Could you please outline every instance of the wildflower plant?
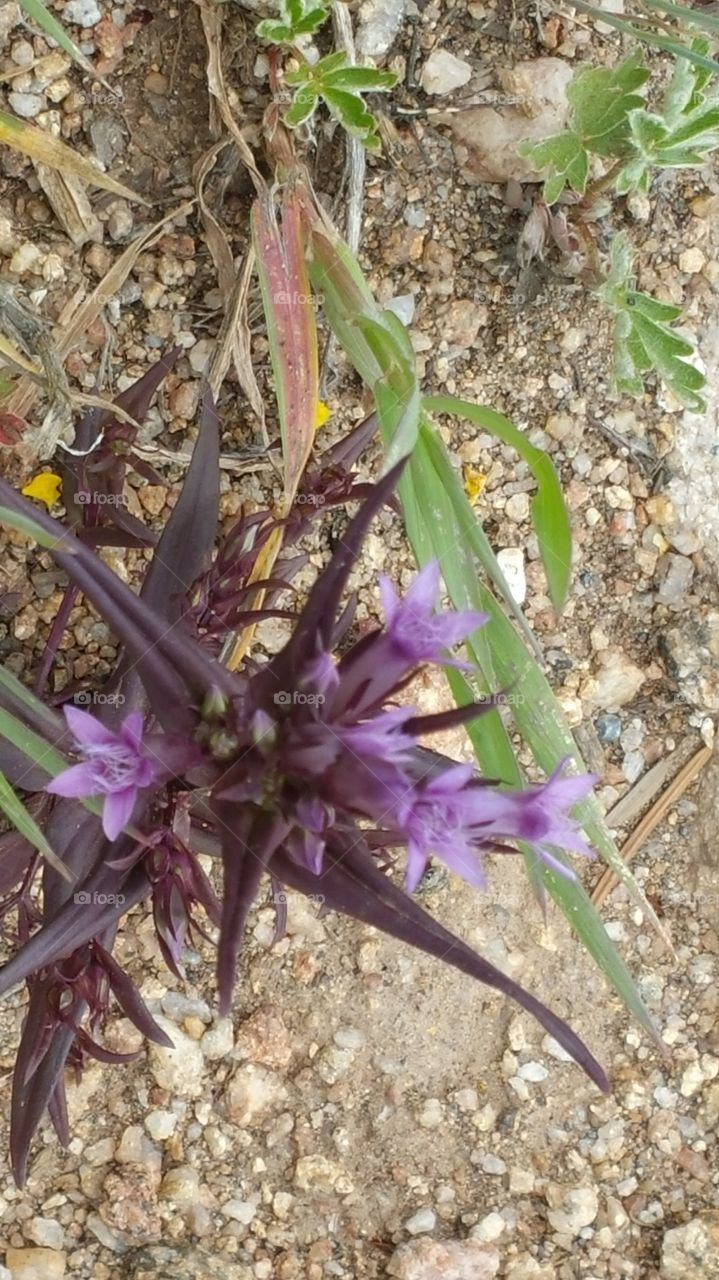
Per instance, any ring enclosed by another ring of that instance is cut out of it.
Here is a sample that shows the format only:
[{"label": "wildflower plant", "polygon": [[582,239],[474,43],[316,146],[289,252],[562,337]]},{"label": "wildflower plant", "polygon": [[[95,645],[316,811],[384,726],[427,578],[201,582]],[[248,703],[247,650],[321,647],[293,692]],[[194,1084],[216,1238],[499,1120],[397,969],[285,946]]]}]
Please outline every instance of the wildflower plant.
[{"label": "wildflower plant", "polygon": [[[651,75],[638,49],[613,68],[584,68],[576,73],[568,90],[570,108],[568,129],[526,149],[536,167],[545,172],[542,204],[534,207],[522,238],[523,251],[541,254],[545,241],[551,239],[565,252],[597,262],[589,222],[601,213],[597,201],[611,191],[619,196],[648,191],[655,174],[663,170],[700,167],[719,146],[719,83],[709,57],[710,41],[696,37],[689,46],[695,60],[676,55],[672,77],[658,107],[650,110],[646,96]],[[632,254],[624,235],[613,237],[609,271],[596,273],[598,293],[614,314],[615,381],[618,389],[641,396],[647,374],[653,370],[688,408],[702,412],[705,403],[699,393],[706,379],[691,361],[695,345],[674,329],[682,310],[635,290],[631,280]],[[598,158],[605,167],[604,174],[592,182],[592,168]],[[565,195],[569,201],[563,208],[556,207]]]},{"label": "wildflower plant", "polygon": [[[557,846],[585,855],[589,851],[572,812],[594,781],[563,766],[548,782],[522,790],[501,789],[470,766],[453,763],[424,744],[431,732],[476,720],[494,708],[490,698],[430,716],[396,700],[424,663],[464,665],[452,654],[455,646],[487,625],[483,612],[441,610],[439,566],[430,562],[404,594],[388,579],[379,583],[384,623],[348,645],[353,603],[345,601],[348,579],[374,516],[390,500],[404,461],[371,486],[293,623],[290,639],[266,664],[248,663],[232,673],[215,657],[210,628],[197,625],[213,609],[216,584],[225,625],[245,615],[241,585],[252,565],[238,557],[234,615],[228,605],[228,561],[220,579],[211,575],[217,506],[212,502],[220,447],[217,419],[206,396],[201,430],[182,493],[163,530],[139,594],[118,578],[87,543],[0,480],[2,519],[33,533],[116,634],[124,649],[108,687],[118,696],[96,704],[91,714],[68,703],[60,713],[44,705],[4,670],[0,679],[0,764],[11,785],[27,793],[26,808],[54,859],[41,863],[30,829],[0,836],[4,910],[16,909],[18,946],[0,973],[0,992],[26,980],[30,998],[13,1084],[11,1141],[15,1175],[22,1182],[31,1138],[46,1107],[62,1140],[68,1137],[62,1080],[65,1065],[81,1066],[88,1056],[117,1061],[102,1044],[101,1027],[112,999],[151,1040],[168,1041],[112,953],[123,916],[139,902],[150,906],[164,959],[177,973],[191,931],[217,924],[220,1009],[229,1010],[246,917],[267,873],[276,886],[323,897],[325,904],[400,938],[519,1001],[555,1037],[603,1090],[609,1084],[596,1059],[562,1020],[441,925],[410,896],[434,856],[474,885],[485,886],[491,858],[511,856],[520,840],[568,881],[575,872],[554,854]],[[208,849],[222,859],[222,892],[218,897],[199,860]],[[276,583],[260,583],[271,596],[287,588],[280,565]],[[403,860],[405,888],[388,868],[395,857]],[[32,887],[42,874],[42,903]]]}]

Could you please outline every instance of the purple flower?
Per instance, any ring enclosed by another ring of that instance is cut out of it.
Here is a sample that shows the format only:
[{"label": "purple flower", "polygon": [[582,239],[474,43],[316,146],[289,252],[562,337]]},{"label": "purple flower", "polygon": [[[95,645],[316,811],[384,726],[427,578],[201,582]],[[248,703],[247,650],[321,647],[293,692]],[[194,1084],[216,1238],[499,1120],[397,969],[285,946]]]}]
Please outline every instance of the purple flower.
[{"label": "purple flower", "polygon": [[531,845],[540,859],[565,878],[574,879],[574,873],[552,853],[552,847],[560,847],[590,857],[593,853],[567,811],[591,790],[595,780],[592,775],[563,776],[567,763],[565,759],[546,783],[531,786],[521,793],[473,782],[473,765],[461,765],[447,770],[412,792],[397,807],[394,818],[408,840],[406,886],[412,892],[421,880],[430,856],[434,854],[470,883],[484,887],[486,880],[480,859],[482,850],[507,840],[523,841]]},{"label": "purple flower", "polygon": [[109,840],[115,840],[131,817],[139,789],[151,786],[161,771],[159,763],[143,751],[143,716],[141,712],[132,712],[125,719],[117,733],[104,726],[91,715],[74,707],[66,705],[63,709],[68,727],[85,759],[60,773],[45,788],[49,793],[66,797],[81,798],[99,795],[105,796],[102,819],[104,833]]},{"label": "purple flower", "polygon": [[409,760],[417,744],[413,738],[402,730],[402,726],[418,714],[414,707],[397,707],[381,713],[371,719],[348,726],[339,727],[334,730],[341,741],[352,753],[360,757],[370,757],[378,761],[394,764],[402,764]]},{"label": "purple flower", "polygon": [[332,828],[336,815],[333,807],[320,801],[317,797],[303,796],[296,803],[294,815],[297,824],[291,832],[287,842],[287,846],[295,860],[317,875],[321,874],[325,849],[325,833]]},{"label": "purple flower", "polygon": [[474,788],[477,819],[489,825],[485,828],[492,836],[524,841],[532,846],[539,858],[565,878],[573,879],[575,874],[551,853],[552,846],[590,857],[595,855],[581,834],[577,824],[569,815],[569,810],[588,795],[597,779],[594,775],[588,774],[567,776],[565,772],[570,760],[566,757],[545,783],[532,785],[521,792],[504,791],[493,788]]},{"label": "purple flower", "polygon": [[450,768],[420,787],[410,790],[398,806],[394,816],[398,826],[404,833],[408,842],[406,877],[406,889],[412,893],[421,881],[431,854],[435,854],[465,880],[482,888],[486,887],[486,877],[476,849],[477,835],[474,828],[471,790],[467,785],[474,773],[473,765],[467,764]]},{"label": "purple flower", "polygon": [[434,662],[455,666],[466,665],[447,657],[445,651],[463,640],[475,629],[488,621],[488,614],[470,610],[435,613],[440,590],[440,574],[438,562],[434,560],[427,563],[417,576],[404,597],[400,597],[391,581],[385,576],[380,576],[380,594],[385,615],[388,634],[394,647],[409,663]]}]

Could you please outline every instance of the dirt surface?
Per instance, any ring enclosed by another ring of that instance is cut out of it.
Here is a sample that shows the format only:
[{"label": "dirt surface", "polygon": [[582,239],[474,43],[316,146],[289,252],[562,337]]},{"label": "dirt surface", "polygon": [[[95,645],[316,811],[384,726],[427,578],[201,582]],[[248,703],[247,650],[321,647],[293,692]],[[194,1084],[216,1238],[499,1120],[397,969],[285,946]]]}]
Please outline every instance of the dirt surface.
[{"label": "dirt surface", "polygon": [[[673,956],[620,888],[605,903],[604,916],[662,1033],[664,1055],[630,1021],[555,910],[544,921],[517,861],[495,857],[487,896],[441,873],[422,889],[427,908],[568,1019],[606,1065],[615,1091],[603,1098],[530,1019],[449,969],[290,895],[288,936],[273,946],[275,911],[269,897],[252,912],[233,1016],[217,1022],[211,946],[189,954],[184,986],[164,969],[150,922],[132,913],[117,952],[178,1045],[175,1056],[150,1048],[122,1018],[109,1024],[106,1044],[141,1056],[125,1069],[91,1066],[69,1093],[74,1137],[67,1153],[43,1127],[23,1192],[0,1170],[0,1278],[299,1280],[402,1278],[406,1280],[701,1279],[719,1275],[716,1126],[719,1119],[717,769],[712,762],[636,856],[636,875],[673,940]],[[576,553],[573,593],[562,620],[552,610],[529,517],[532,479],[513,454],[466,424],[445,428],[494,547],[520,555],[527,587],[526,612],[542,644],[550,677],[593,770],[607,811],[659,760],[676,770],[712,732],[719,701],[716,397],[700,421],[659,390],[634,403],[611,395],[608,322],[587,290],[552,258],[520,274],[515,251],[522,218],[506,206],[502,188],[476,182],[449,125],[389,109],[395,141],[384,158],[370,162],[365,199],[364,264],[380,300],[401,299],[427,388],[460,394],[504,412],[555,458],[573,513]],[[120,102],[67,69],[68,94],[42,101],[68,142],[93,149],[112,172],[145,197],[146,209],[99,194],[92,199],[103,233],[78,251],[65,237],[26,163],[5,151],[0,168],[3,269],[53,321],[76,289],[94,287],[132,238],[193,194],[192,172],[216,136],[208,109],[203,38],[197,8],[159,5],[150,12],[114,9],[81,34],[87,53],[100,52]],[[199,383],[222,312],[217,276],[196,209],[169,225],[71,355],[67,368],[77,386],[90,391],[104,362],[107,394],[126,386],[174,342],[185,349],[145,427],[144,440],[172,449],[190,441]],[[680,302],[710,369],[716,335],[717,179],[710,171],[673,178],[599,228],[604,246],[623,224],[640,248],[640,284],[655,295]],[[548,53],[570,61],[612,55],[610,39],[531,9],[428,5],[405,22],[388,62],[403,73],[440,44],[474,68],[466,93],[495,84],[494,69]],[[0,650],[19,674],[31,673],[61,597],[51,563],[11,536],[0,563]],[[408,582],[412,563],[397,518],[385,512],[374,527],[358,574],[359,620],[374,614],[379,570]],[[228,81],[253,133],[267,99],[249,17],[228,8]],[[113,637],[82,605],[74,611],[55,674],[55,689],[112,665]],[[248,181],[223,152],[210,181],[211,202],[238,264],[247,247]],[[221,400],[224,451],[238,455],[257,439],[257,423],[230,372]],[[329,374],[327,444],[361,413],[361,392],[338,357]],[[10,1076],[27,997],[16,990],[0,1008],[4,1140]],[[272,470],[224,479],[223,517],[273,496]],[[339,180],[337,139],[319,129],[314,173],[317,190],[332,204]],[[175,491],[130,477],[129,510],[158,522]],[[448,704],[439,673],[412,691],[426,711]],[[16,72],[26,32],[4,26],[6,66]],[[253,354],[263,384],[267,349],[255,296]],[[335,528],[331,515],[311,551],[315,564],[327,555]],[[264,623],[258,643],[271,652],[285,624]],[[406,109],[431,102],[413,86],[396,94]],[[450,734],[440,747],[466,758],[464,739]],[[2,467],[16,478],[24,463],[3,449]],[[122,572],[134,572],[139,554],[112,555]],[[581,868],[590,886],[600,869]]]}]

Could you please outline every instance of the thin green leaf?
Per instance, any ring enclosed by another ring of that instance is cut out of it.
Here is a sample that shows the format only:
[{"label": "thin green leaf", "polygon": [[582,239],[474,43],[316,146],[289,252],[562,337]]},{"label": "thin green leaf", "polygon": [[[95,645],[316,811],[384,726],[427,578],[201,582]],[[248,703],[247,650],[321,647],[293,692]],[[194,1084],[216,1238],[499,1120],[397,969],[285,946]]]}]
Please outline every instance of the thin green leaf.
[{"label": "thin green leaf", "polygon": [[382,432],[388,444],[384,467],[388,470],[401,458],[411,453],[417,438],[420,420],[420,392],[415,369],[415,357],[406,329],[394,314],[386,310],[380,313],[380,318],[358,316],[355,322],[362,332],[382,370],[382,375],[372,384]]},{"label": "thin green leaf", "polygon": [[560,611],[567,598],[571,574],[571,529],[568,512],[557,473],[549,456],[532,444],[521,431],[504,416],[485,406],[479,406],[455,397],[440,395],[425,398],[423,404],[427,412],[437,412],[463,416],[512,447],[528,465],[538,483],[538,492],[531,503],[532,517],[548,582],[550,595],[556,608]]},{"label": "thin green leaf", "polygon": [[84,71],[95,79],[103,80],[98,75],[94,67],[67,33],[64,27],[59,21],[46,7],[41,0],[19,0],[20,5],[30,19],[35,22],[53,40],[63,48]]},{"label": "thin green leaf", "polygon": [[68,767],[68,763],[64,755],[42,737],[26,726],[8,711],[0,706],[0,735],[12,743],[25,757],[52,777]]},{"label": "thin green leaf", "polygon": [[696,26],[708,31],[719,32],[719,17],[712,13],[701,10],[693,10],[684,3],[680,4],[674,3],[670,0],[642,0],[646,5],[675,18],[680,25],[686,24]]},{"label": "thin green leaf", "polygon": [[[643,43],[660,48],[676,57],[684,58],[695,65],[715,73],[719,71],[719,62],[698,52],[689,46],[652,30],[637,26],[632,22],[609,10],[599,8],[584,0],[573,0],[573,7],[580,12],[588,14],[598,20]],[[706,25],[701,19],[709,16],[694,11],[694,21],[699,25]]]},{"label": "thin green leaf", "polygon": [[[57,537],[49,534],[41,527],[34,522],[31,518],[0,505],[0,522],[35,540],[39,545],[49,548],[55,548],[63,539],[63,534]],[[73,550],[69,545],[66,549],[69,554],[74,554]]]},{"label": "thin green leaf", "polygon": [[9,821],[15,828],[46,860],[65,880],[72,881],[72,876],[62,861],[53,851],[32,815],[27,809],[2,772],[0,772],[0,807]]}]

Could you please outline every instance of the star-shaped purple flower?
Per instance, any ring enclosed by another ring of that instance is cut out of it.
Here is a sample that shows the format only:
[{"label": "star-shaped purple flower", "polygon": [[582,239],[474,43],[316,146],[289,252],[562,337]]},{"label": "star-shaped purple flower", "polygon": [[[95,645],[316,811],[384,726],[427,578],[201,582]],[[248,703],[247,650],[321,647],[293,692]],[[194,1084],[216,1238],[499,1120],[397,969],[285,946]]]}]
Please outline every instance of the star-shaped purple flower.
[{"label": "star-shaped purple flower", "polygon": [[449,768],[417,789],[409,790],[397,809],[395,816],[398,828],[407,836],[406,888],[410,893],[416,889],[426,869],[430,857],[433,853],[465,880],[481,888],[486,888],[486,877],[477,850],[477,836],[474,829],[472,805],[468,803],[470,792],[467,785],[474,773],[473,765],[467,764]]},{"label": "star-shaped purple flower", "polygon": [[91,715],[74,707],[66,705],[63,709],[67,724],[85,760],[59,773],[45,788],[49,793],[65,797],[84,798],[100,795],[105,797],[102,818],[103,830],[108,840],[115,840],[131,817],[139,790],[151,785],[162,771],[159,762],[149,756],[143,748],[143,715],[140,711],[128,714],[117,733],[103,725]]},{"label": "star-shaped purple flower", "polygon": [[467,665],[447,656],[445,651],[464,640],[472,631],[486,623],[489,615],[473,610],[450,611],[439,613],[435,612],[440,590],[440,572],[438,562],[433,559],[422,568],[404,597],[400,597],[391,581],[385,576],[380,576],[380,594],[386,620],[387,632],[394,647],[408,663],[433,662],[460,667]]},{"label": "star-shaped purple flower", "polygon": [[461,765],[448,769],[411,793],[397,806],[394,818],[408,840],[406,887],[411,893],[419,884],[431,854],[436,855],[465,880],[482,887],[487,883],[481,859],[482,850],[491,851],[492,846],[508,840],[528,842],[543,862],[568,879],[574,879],[574,873],[552,853],[552,848],[563,848],[589,857],[593,853],[568,811],[589,793],[596,779],[591,775],[565,776],[566,759],[545,783],[531,786],[521,793],[475,783],[473,765]]}]

